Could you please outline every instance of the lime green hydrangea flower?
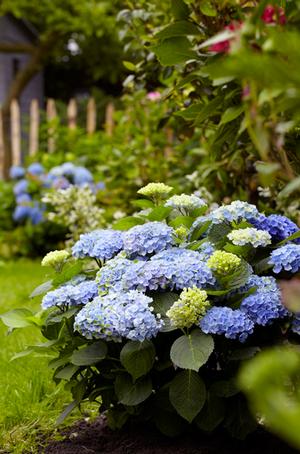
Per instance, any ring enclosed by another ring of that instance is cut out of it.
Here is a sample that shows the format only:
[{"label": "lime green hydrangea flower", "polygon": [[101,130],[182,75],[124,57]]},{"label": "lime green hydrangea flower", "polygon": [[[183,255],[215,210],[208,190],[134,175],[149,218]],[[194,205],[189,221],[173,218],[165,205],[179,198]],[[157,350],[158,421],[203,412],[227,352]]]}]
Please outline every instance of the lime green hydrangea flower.
[{"label": "lime green hydrangea flower", "polygon": [[176,229],[175,230],[174,232],[176,236],[180,239],[185,239],[187,236],[189,232],[189,230],[188,228],[184,226],[181,226]]},{"label": "lime green hydrangea flower", "polygon": [[208,300],[206,291],[198,289],[196,286],[192,288],[184,289],[181,294],[180,297],[172,306],[167,312],[167,316],[168,316],[170,320],[172,325],[178,328],[188,328],[195,324],[198,324],[200,318],[204,316],[207,310],[211,306]]},{"label": "lime green hydrangea flower", "polygon": [[233,274],[241,265],[242,261],[237,255],[223,251],[218,250],[214,252],[207,262],[207,266],[218,276],[225,276]]},{"label": "lime green hydrangea flower", "polygon": [[267,231],[261,230],[254,228],[246,228],[240,229],[232,230],[227,236],[229,240],[231,240],[234,245],[242,246],[247,245],[251,245],[255,248],[262,246],[266,246],[271,244],[271,235]]},{"label": "lime green hydrangea flower", "polygon": [[162,198],[167,196],[173,189],[173,188],[163,183],[150,183],[138,190],[138,194],[140,194],[149,197],[158,198]]},{"label": "lime green hydrangea flower", "polygon": [[62,267],[64,263],[70,255],[68,251],[66,250],[56,250],[48,253],[42,260],[41,265],[44,266],[50,266],[56,268],[54,269],[60,268]]}]

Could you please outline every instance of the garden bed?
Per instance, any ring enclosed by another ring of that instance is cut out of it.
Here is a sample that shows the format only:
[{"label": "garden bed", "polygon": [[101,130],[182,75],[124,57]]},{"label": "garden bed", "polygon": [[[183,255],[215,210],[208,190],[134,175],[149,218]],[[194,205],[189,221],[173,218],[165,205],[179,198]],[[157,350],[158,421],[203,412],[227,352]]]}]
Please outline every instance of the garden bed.
[{"label": "garden bed", "polygon": [[171,439],[165,437],[153,429],[149,431],[149,427],[141,426],[128,427],[120,431],[112,431],[106,426],[105,419],[101,417],[92,422],[81,421],[68,429],[64,429],[61,433],[65,438],[61,441],[52,441],[46,447],[41,449],[40,453],[51,454],[75,454],[79,453],[124,454],[129,454],[133,453],[140,454],[212,454],[257,454],[261,452],[265,454],[293,454],[297,452],[275,437],[263,431],[259,432],[247,437],[246,441],[241,441],[229,438],[222,432],[211,436],[188,434],[183,437]]}]

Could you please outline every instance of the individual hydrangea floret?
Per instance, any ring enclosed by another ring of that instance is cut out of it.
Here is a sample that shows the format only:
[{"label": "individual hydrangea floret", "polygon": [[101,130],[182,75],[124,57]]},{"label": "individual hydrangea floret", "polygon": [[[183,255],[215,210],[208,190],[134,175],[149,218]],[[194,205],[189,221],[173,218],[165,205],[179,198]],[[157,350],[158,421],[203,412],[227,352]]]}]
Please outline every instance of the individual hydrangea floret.
[{"label": "individual hydrangea floret", "polygon": [[42,260],[41,265],[44,266],[50,266],[55,267],[64,263],[69,256],[70,255],[68,251],[66,250],[56,250],[48,253]]},{"label": "individual hydrangea floret", "polygon": [[150,222],[142,225],[138,225],[133,227],[124,233],[124,251],[129,255],[137,255],[144,256],[158,252],[172,245],[173,241],[172,232],[173,234],[173,229],[164,223],[154,221],[156,222]]},{"label": "individual hydrangea floret", "polygon": [[168,199],[165,203],[165,207],[170,207],[179,211],[183,212],[184,215],[186,212],[190,212],[196,209],[206,206],[206,202],[202,199],[194,195],[180,194],[182,195],[175,195]]},{"label": "individual hydrangea floret", "polygon": [[89,339],[95,338],[102,339],[119,339],[123,337],[131,340],[140,341],[151,338],[157,335],[163,324],[159,317],[154,314],[151,306],[153,299],[137,291],[130,291],[125,293],[115,292],[110,292],[106,295],[97,297],[90,303],[85,306],[76,316],[75,321],[74,328],[78,331],[85,337]]},{"label": "individual hydrangea floret", "polygon": [[274,250],[271,254],[269,262],[273,266],[273,270],[275,273],[279,273],[282,271],[288,271],[294,273],[298,272],[300,268],[300,245],[292,244],[288,244]]},{"label": "individual hydrangea floret", "polygon": [[[292,221],[286,217],[281,215],[272,214],[268,216],[261,215],[258,219],[254,220],[251,222],[256,228],[264,230],[268,232],[271,236],[274,242],[278,242],[283,240],[287,238],[293,234],[299,231],[299,227]],[[298,239],[294,242],[299,242],[300,239]]]},{"label": "individual hydrangea floret", "polygon": [[16,179],[23,178],[25,174],[25,169],[21,166],[20,166],[15,165],[10,168],[9,175],[11,179]]},{"label": "individual hydrangea floret", "polygon": [[147,197],[160,198],[162,198],[168,195],[173,189],[173,188],[163,183],[150,183],[148,184],[137,191],[138,193]]},{"label": "individual hydrangea floret", "polygon": [[250,204],[246,202],[240,201],[235,201],[230,204],[219,207],[209,214],[209,218],[213,224],[218,224],[224,222],[240,222],[244,220],[251,222],[254,218],[255,219],[259,218],[260,214],[255,205]]},{"label": "individual hydrangea floret", "polygon": [[179,226],[181,227],[176,228],[174,232],[177,237],[179,240],[183,240],[187,238],[189,231],[189,229],[188,228],[184,226]]},{"label": "individual hydrangea floret", "polygon": [[254,323],[245,313],[238,309],[234,310],[228,307],[219,307],[215,306],[208,310],[204,317],[200,321],[200,327],[204,333],[209,334],[225,335],[226,338],[233,339],[237,339],[241,342],[245,341],[249,335],[253,333]]},{"label": "individual hydrangea floret", "polygon": [[93,300],[98,294],[98,286],[96,282],[91,280],[85,280],[87,281],[79,282],[76,286],[76,281],[73,283],[68,283],[56,289],[49,292],[43,297],[42,304],[43,309],[47,309],[53,307],[67,307],[75,306],[84,305]]},{"label": "individual hydrangea floret", "polygon": [[210,257],[207,262],[207,266],[218,276],[225,276],[230,275],[236,271],[237,271],[241,264],[241,259],[237,255],[223,251],[218,250],[213,253]]},{"label": "individual hydrangea floret", "polygon": [[172,306],[168,311],[166,315],[170,318],[172,325],[178,328],[188,328],[195,324],[197,324],[200,318],[204,316],[207,310],[211,306],[207,298],[207,293],[203,290],[194,287],[192,288],[184,289],[180,295],[180,297]]},{"label": "individual hydrangea floret", "polygon": [[232,230],[227,236],[230,241],[235,245],[240,246],[251,245],[255,248],[264,247],[271,244],[271,235],[267,232],[263,230],[257,230],[259,229],[249,227],[249,228],[240,229]]},{"label": "individual hydrangea floret", "polygon": [[120,231],[109,229],[99,229],[85,234],[81,234],[79,240],[75,244],[72,249],[72,253],[74,257],[78,258],[82,258],[89,257],[98,259],[103,261],[111,258],[121,251],[123,247],[123,233]]}]

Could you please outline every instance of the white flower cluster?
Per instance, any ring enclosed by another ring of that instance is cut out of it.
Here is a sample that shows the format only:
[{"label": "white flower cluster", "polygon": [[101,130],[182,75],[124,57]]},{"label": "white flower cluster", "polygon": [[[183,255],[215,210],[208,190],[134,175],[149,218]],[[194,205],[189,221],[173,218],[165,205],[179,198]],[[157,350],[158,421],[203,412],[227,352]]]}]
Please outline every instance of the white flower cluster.
[{"label": "white flower cluster", "polygon": [[70,243],[72,243],[78,239],[80,234],[94,230],[102,226],[103,222],[103,216],[104,210],[98,207],[96,196],[92,190],[87,184],[80,187],[72,186],[68,188],[50,192],[43,198],[43,202],[51,205],[52,209],[47,216],[49,220],[63,225],[67,227],[70,233]]},{"label": "white flower cluster", "polygon": [[254,228],[246,228],[233,230],[227,235],[228,238],[233,244],[238,246],[251,245],[255,248],[260,247],[264,247],[271,244],[271,235],[267,231]]}]

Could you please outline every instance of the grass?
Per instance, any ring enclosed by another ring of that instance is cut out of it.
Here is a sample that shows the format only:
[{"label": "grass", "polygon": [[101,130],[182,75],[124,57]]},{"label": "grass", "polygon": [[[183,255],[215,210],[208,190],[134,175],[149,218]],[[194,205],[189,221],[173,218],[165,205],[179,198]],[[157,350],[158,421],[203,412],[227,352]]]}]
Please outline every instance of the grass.
[{"label": "grass", "polygon": [[[55,422],[65,403],[70,402],[70,396],[61,386],[57,387],[52,381],[51,371],[47,368],[47,358],[30,355],[11,362],[10,358],[17,352],[24,350],[27,346],[42,341],[38,329],[28,328],[17,330],[6,336],[7,329],[0,320],[0,336],[1,340],[0,361],[0,453],[37,453],[37,442],[41,434],[46,434],[55,429]],[[29,300],[28,296],[35,287],[44,281],[45,272],[38,262],[26,260],[18,260],[17,262],[0,263],[0,314],[16,307],[26,307],[33,310],[38,309],[40,301],[36,297],[35,301]]]}]

